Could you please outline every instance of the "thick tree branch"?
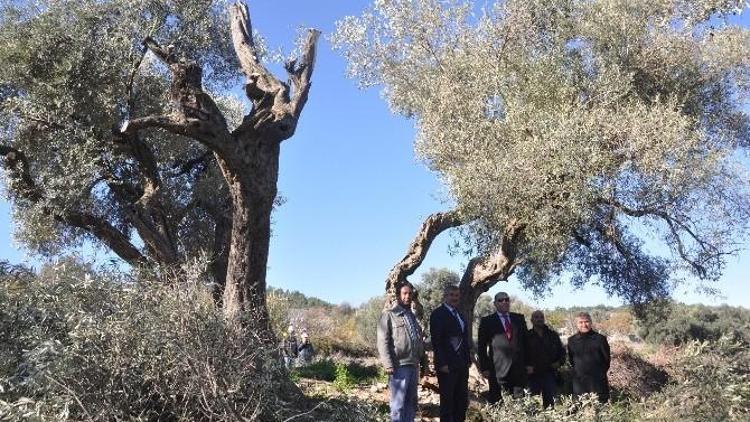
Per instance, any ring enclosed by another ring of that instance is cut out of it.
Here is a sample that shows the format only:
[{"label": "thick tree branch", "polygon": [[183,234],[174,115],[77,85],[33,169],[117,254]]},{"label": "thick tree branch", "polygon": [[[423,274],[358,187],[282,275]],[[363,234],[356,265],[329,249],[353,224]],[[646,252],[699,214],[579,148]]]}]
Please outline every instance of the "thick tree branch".
[{"label": "thick tree branch", "polygon": [[135,266],[146,264],[146,259],[136,247],[132,245],[129,238],[104,219],[89,214],[83,213],[68,212],[61,215],[56,215],[55,219],[75,227],[88,231],[113,251],[122,259],[130,264]]},{"label": "thick tree branch", "polygon": [[158,167],[156,158],[150,145],[146,142],[137,134],[125,136],[115,136],[115,141],[119,147],[129,154],[136,162],[142,177],[143,195],[136,201],[148,208],[158,191],[161,184],[158,172]]},{"label": "thick tree branch", "polygon": [[406,281],[408,276],[412,275],[419,267],[423,261],[432,243],[437,236],[446,230],[459,226],[463,223],[455,210],[443,213],[436,213],[429,216],[423,223],[416,236],[407,249],[406,255],[393,267],[388,276],[385,287],[387,292],[392,293],[396,283]]},{"label": "thick tree branch", "polygon": [[29,162],[25,154],[21,151],[9,146],[4,145],[0,145],[0,155],[5,156],[5,167],[11,174],[10,183],[8,189],[16,193],[18,196],[36,203],[43,198],[42,192],[38,187],[31,176]]},{"label": "thick tree branch", "polygon": [[119,130],[123,134],[131,135],[142,129],[157,128],[195,139],[214,151],[221,151],[227,149],[231,140],[225,118],[216,104],[210,96],[203,91],[202,84],[202,69],[197,63],[183,59],[177,59],[172,46],[162,47],[151,37],[147,37],[142,44],[168,66],[172,77],[170,89],[170,96],[175,108],[174,112],[166,116],[148,116],[132,119],[123,123]]},{"label": "thick tree branch", "polygon": [[245,89],[247,95],[257,108],[257,104],[267,98],[271,99],[272,103],[282,102],[282,104],[288,102],[288,86],[282,83],[269,71],[263,66],[257,53],[252,31],[252,27],[246,3],[238,2],[230,7],[231,30],[234,48],[247,81]]},{"label": "thick tree branch", "polygon": [[475,304],[480,295],[487,291],[499,281],[508,279],[523,261],[517,256],[520,240],[525,226],[516,222],[510,222],[504,232],[499,246],[496,252],[488,256],[479,256],[470,260],[462,276],[459,286],[461,293],[461,303],[460,310],[466,321],[471,321]]},{"label": "thick tree branch", "polygon": [[193,171],[196,167],[201,166],[199,173],[205,171],[209,157],[211,157],[213,153],[209,150],[192,159],[182,162],[178,162],[171,166],[173,171],[169,175],[169,177],[179,177],[189,173]]},{"label": "thick tree branch", "polygon": [[[236,3],[230,8],[232,37],[235,51],[246,79],[245,91],[254,108],[234,132],[235,138],[266,136],[282,141],[293,135],[299,118],[308,98],[316,53],[316,45],[320,32],[313,29],[309,30],[300,59],[291,60],[284,65],[289,77],[289,84],[280,81],[262,64],[254,41],[247,6],[243,3]],[[290,99],[290,84],[293,88],[293,98]]]},{"label": "thick tree branch", "polygon": [[[697,275],[701,278],[705,278],[709,275],[709,270],[705,263],[711,257],[718,257],[725,254],[720,251],[717,247],[701,237],[690,227],[688,223],[672,216],[667,212],[660,209],[650,207],[637,209],[626,206],[615,199],[609,199],[599,201],[616,209],[626,215],[633,217],[646,217],[648,216],[660,219],[666,223],[675,242],[675,248],[680,258],[691,266]],[[709,257],[700,261],[691,256],[686,247],[682,237],[683,233],[693,240],[702,253]],[[621,246],[617,241],[614,245],[620,252]],[[620,253],[627,258],[627,254]],[[612,235],[606,237],[613,239]]]},{"label": "thick tree branch", "polygon": [[174,134],[190,137],[194,134],[194,130],[183,121],[180,121],[178,116],[170,115],[164,116],[149,116],[131,119],[124,121],[118,130],[120,135],[127,136],[133,136],[142,130],[155,128],[162,129]]},{"label": "thick tree branch", "polygon": [[299,63],[295,60],[291,60],[284,65],[289,77],[290,82],[294,90],[291,102],[291,112],[295,118],[299,118],[303,108],[306,103],[311,85],[311,77],[314,69],[314,65],[316,54],[316,44],[321,32],[314,29],[310,29],[305,42],[302,55]]},{"label": "thick tree branch", "polygon": [[488,256],[482,256],[471,259],[461,279],[461,284],[462,289],[471,290],[481,290],[480,294],[485,292],[500,280],[507,280],[522,262],[517,256],[519,242],[524,226],[513,222],[508,225],[502,237],[501,243],[496,252]]},{"label": "thick tree branch", "polygon": [[[132,265],[139,265],[146,262],[145,258],[136,247],[132,245],[128,237],[104,219],[87,213],[57,210],[50,206],[43,206],[43,212],[51,216],[57,221],[82,229],[90,233],[110,248],[121,258]],[[5,157],[5,167],[11,174],[11,182],[7,188],[18,197],[36,204],[44,199],[43,191],[36,184],[30,172],[29,160],[23,152],[7,145],[0,145],[0,155]]]}]

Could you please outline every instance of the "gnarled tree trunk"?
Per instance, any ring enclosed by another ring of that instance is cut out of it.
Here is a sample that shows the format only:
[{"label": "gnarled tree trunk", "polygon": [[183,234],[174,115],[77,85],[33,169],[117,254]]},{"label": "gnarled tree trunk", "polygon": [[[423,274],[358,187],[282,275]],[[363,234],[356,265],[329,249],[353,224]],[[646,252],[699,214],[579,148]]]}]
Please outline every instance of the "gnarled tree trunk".
[{"label": "gnarled tree trunk", "polygon": [[[472,330],[474,309],[479,296],[487,291],[499,281],[507,281],[521,261],[517,256],[517,248],[523,229],[522,225],[511,222],[507,226],[502,238],[501,245],[495,253],[489,256],[476,257],[470,260],[459,283],[461,298],[459,305],[459,311],[467,324],[467,329]],[[414,273],[423,262],[435,238],[448,229],[460,226],[464,223],[455,211],[443,213],[436,213],[431,215],[426,219],[409,247],[405,256],[392,268],[385,282],[386,298],[386,307],[392,306],[395,300],[395,287],[397,283],[407,281],[407,277]],[[415,302],[413,306],[420,319],[429,318],[423,314],[417,295]]]},{"label": "gnarled tree trunk", "polygon": [[254,107],[237,129],[230,131],[223,116],[210,96],[205,93],[201,85],[202,69],[186,58],[177,58],[169,48],[162,48],[155,40],[147,39],[143,42],[156,56],[169,66],[172,77],[170,92],[176,108],[171,115],[136,118],[126,122],[121,129],[122,135],[130,135],[144,129],[156,127],[194,139],[212,151],[219,164],[228,187],[231,201],[231,222],[222,220],[220,208],[214,240],[219,243],[229,235],[229,249],[216,254],[214,273],[218,275],[225,271],[223,306],[228,320],[251,320],[256,327],[258,334],[273,340],[265,299],[267,262],[269,250],[271,215],[277,192],[280,146],[281,142],[293,135],[309,92],[315,57],[315,48],[319,31],[309,30],[301,59],[290,61],[285,66],[291,85],[278,80],[261,64],[256,53],[247,6],[238,3],[231,7],[231,25],[234,48],[246,79],[245,92]]}]

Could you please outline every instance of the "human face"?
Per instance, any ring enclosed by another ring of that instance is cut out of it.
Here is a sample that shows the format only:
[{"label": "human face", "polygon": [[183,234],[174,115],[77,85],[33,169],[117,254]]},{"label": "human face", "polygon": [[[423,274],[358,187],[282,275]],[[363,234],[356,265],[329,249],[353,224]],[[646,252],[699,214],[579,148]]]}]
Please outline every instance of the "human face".
[{"label": "human face", "polygon": [[578,332],[581,333],[588,333],[592,328],[592,322],[589,318],[583,317],[578,317],[576,320],[576,324]]},{"label": "human face", "polygon": [[495,299],[495,306],[498,312],[502,314],[508,313],[510,308],[510,298],[507,296],[501,296]]},{"label": "human face", "polygon": [[545,323],[545,318],[543,313],[539,311],[537,311],[532,313],[531,317],[531,321],[534,328],[540,328],[544,327]]},{"label": "human face", "polygon": [[411,305],[413,292],[411,287],[407,285],[401,287],[398,296],[398,301],[399,305],[406,307],[410,307]]},{"label": "human face", "polygon": [[453,308],[457,308],[459,304],[460,300],[460,291],[458,290],[448,290],[444,295],[444,299],[445,303],[446,303]]}]

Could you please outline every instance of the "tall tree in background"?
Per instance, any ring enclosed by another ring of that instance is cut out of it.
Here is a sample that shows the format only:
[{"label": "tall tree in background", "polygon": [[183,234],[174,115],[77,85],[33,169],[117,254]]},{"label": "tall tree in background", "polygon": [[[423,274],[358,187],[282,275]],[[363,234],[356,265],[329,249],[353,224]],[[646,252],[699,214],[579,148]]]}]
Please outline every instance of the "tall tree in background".
[{"label": "tall tree in background", "polygon": [[[293,135],[309,92],[318,32],[310,29],[300,46],[300,56],[285,63],[289,83],[281,82],[263,66],[264,48],[253,31],[245,4],[230,6],[222,0],[174,1],[117,0],[43,1],[33,2],[4,2],[0,14],[0,129],[0,156],[4,157],[5,183],[11,202],[20,240],[37,252],[52,254],[87,240],[102,244],[131,265],[174,265],[208,251],[215,281],[223,287],[223,302],[227,317],[236,318],[244,311],[255,311],[261,328],[269,327],[265,299],[271,213],[277,192],[278,164],[281,142]],[[246,114],[240,101],[214,94],[239,83],[238,70],[245,76],[244,91],[252,106]]]},{"label": "tall tree in background", "polygon": [[750,31],[730,22],[745,2],[721,0],[517,0],[499,1],[476,17],[473,2],[456,0],[382,0],[361,15],[340,20],[333,41],[349,62],[349,75],[364,87],[380,86],[393,111],[415,119],[417,125],[416,152],[446,182],[454,209],[428,217],[404,256],[388,276],[386,290],[411,275],[422,262],[436,236],[456,226],[466,235],[470,260],[461,280],[462,310],[468,321],[478,296],[514,273],[525,288],[541,292],[567,274],[576,286],[591,281],[636,305],[669,294],[673,275],[690,275],[709,281],[719,277],[726,257],[746,234],[748,210],[747,174],[734,151],[748,146],[750,122],[743,110],[750,87]]}]

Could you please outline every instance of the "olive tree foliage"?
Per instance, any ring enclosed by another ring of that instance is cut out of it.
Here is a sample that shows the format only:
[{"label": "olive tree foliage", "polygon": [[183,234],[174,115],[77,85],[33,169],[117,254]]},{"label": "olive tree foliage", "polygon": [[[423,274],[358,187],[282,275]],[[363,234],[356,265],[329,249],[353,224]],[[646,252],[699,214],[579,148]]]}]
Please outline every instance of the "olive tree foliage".
[{"label": "olive tree foliage", "polygon": [[[116,0],[50,1],[3,2],[0,13],[0,154],[3,158],[5,185],[19,229],[16,235],[37,253],[54,254],[87,240],[104,246],[128,263],[138,266],[177,265],[206,251],[215,283],[224,287],[223,303],[229,317],[246,309],[258,311],[261,323],[266,326],[265,283],[271,212],[276,199],[280,142],[292,136],[309,92],[318,32],[311,29],[300,43],[299,56],[284,63],[289,82],[281,82],[262,64],[267,55],[261,39],[253,32],[246,5],[219,0],[173,1]],[[216,94],[242,82],[250,107],[235,98]]]},{"label": "olive tree foliage", "polygon": [[[138,42],[149,36],[168,41],[175,51],[192,56],[200,64],[213,69],[206,82],[218,89],[233,81],[236,62],[229,54],[228,27],[220,2],[161,2],[123,0],[103,2],[3,2],[0,53],[4,65],[0,73],[2,88],[2,152],[5,157],[5,186],[12,201],[17,238],[37,253],[56,254],[87,239],[105,244],[130,264],[149,260],[171,264],[196,248],[208,248],[214,219],[199,202],[213,193],[218,207],[226,196],[217,167],[204,148],[162,132],[143,133],[138,139],[122,139],[113,132],[124,119],[166,110],[170,107],[168,70]],[[236,114],[242,110],[228,98],[224,101]],[[140,248],[131,240],[135,233],[145,245]]]},{"label": "olive tree foliage", "polygon": [[[479,293],[515,273],[525,287],[541,293],[562,276],[570,273],[576,286],[591,281],[636,304],[669,294],[672,274],[691,274],[708,282],[719,277],[726,257],[746,234],[748,211],[747,175],[735,151],[748,145],[750,122],[743,109],[750,86],[750,31],[729,22],[745,2],[724,0],[517,0],[499,1],[479,13],[473,2],[457,0],[378,0],[361,15],[340,20],[332,41],[348,61],[348,73],[364,87],[379,86],[393,111],[416,120],[415,150],[424,162],[444,180],[454,209],[428,217],[405,256],[389,275],[387,288],[412,274],[424,258],[434,237],[455,226],[465,234],[471,259],[462,280],[463,312],[468,316]],[[666,247],[654,248],[644,246],[646,241]]]}]

